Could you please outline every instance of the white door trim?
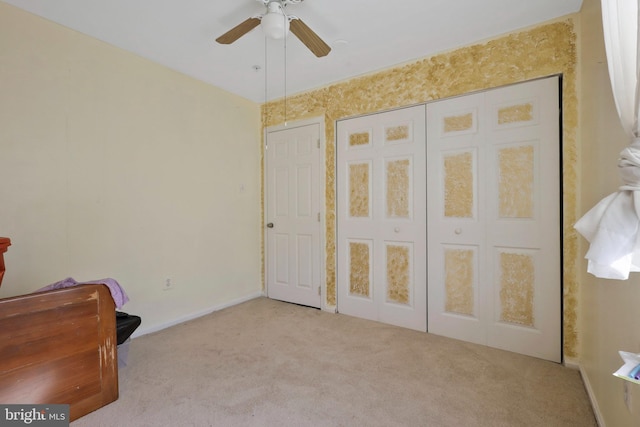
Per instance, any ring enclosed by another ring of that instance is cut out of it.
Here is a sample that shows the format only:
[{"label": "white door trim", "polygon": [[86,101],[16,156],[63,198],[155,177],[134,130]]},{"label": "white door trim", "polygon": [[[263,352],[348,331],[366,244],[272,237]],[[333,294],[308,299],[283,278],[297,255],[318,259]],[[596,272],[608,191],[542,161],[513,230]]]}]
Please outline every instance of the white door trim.
[{"label": "white door trim", "polygon": [[319,116],[311,118],[287,123],[287,125],[282,124],[267,127],[263,129],[263,175],[262,180],[263,198],[263,214],[261,226],[263,232],[264,274],[264,284],[265,284],[264,295],[268,294],[267,232],[268,213],[267,204],[268,200],[267,193],[267,137],[269,133],[316,124],[319,126],[319,137],[320,141],[319,160],[318,171],[319,169],[319,197],[318,204],[320,211],[320,264],[321,310],[332,312],[336,312],[333,306],[328,307],[326,301],[326,200],[325,192],[326,184],[326,167],[325,163],[326,155],[326,141],[325,120],[323,116]]}]

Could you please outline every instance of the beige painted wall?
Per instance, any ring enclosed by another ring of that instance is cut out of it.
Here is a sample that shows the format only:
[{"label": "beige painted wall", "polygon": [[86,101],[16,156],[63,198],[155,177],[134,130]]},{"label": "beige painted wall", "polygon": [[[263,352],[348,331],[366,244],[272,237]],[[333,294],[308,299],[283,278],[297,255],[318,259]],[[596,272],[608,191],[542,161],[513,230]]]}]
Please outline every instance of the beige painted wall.
[{"label": "beige painted wall", "polygon": [[[6,256],[8,270],[0,292],[0,297],[20,294],[71,275],[80,280],[113,276],[124,285],[132,299],[123,309],[143,316],[145,328],[153,328],[205,309],[254,294],[260,289],[260,154],[257,149],[260,125],[257,105],[26,13],[0,2],[0,227],[0,235],[11,236],[13,243]],[[640,424],[640,387],[632,385],[633,415],[623,406],[621,381],[610,374],[620,366],[617,349],[640,352],[640,338],[634,325],[640,324],[640,275],[634,274],[628,282],[598,280],[585,273],[586,265],[581,259],[587,247],[569,228],[576,218],[619,185],[615,159],[627,141],[618,122],[611,97],[601,36],[599,1],[585,0],[582,12],[577,16],[300,95],[288,100],[288,121],[324,115],[328,142],[333,140],[335,119],[416,103],[556,73],[564,73],[565,259],[565,355],[579,359],[598,406],[608,427]],[[334,216],[333,145],[327,146],[327,303],[335,303]],[[281,104],[267,105],[267,126],[283,122]],[[580,129],[577,123],[576,47],[580,45]],[[177,284],[173,291],[160,290],[167,276]]]},{"label": "beige painted wall", "polygon": [[[576,138],[578,122],[576,82],[577,42],[574,27],[576,16],[560,20],[513,33],[485,42],[459,49],[292,97],[287,100],[287,118],[288,122],[324,115],[326,126],[326,254],[326,305],[336,305],[335,216],[335,121],[342,118],[435,100],[555,74],[563,74],[563,143],[564,269],[564,307],[563,344],[565,360],[575,361],[578,355],[578,327],[577,320],[579,291],[577,285],[577,235],[571,226],[576,220]],[[284,121],[283,101],[275,101],[263,107],[263,119],[266,126],[278,125]]]},{"label": "beige painted wall", "polygon": [[[112,277],[121,283],[132,299],[122,310],[142,316],[141,333],[261,292],[260,253],[260,106],[0,2],[0,235],[10,237],[13,243],[6,255],[7,272],[0,290],[0,297],[18,295],[70,276],[80,281]],[[166,277],[176,284],[174,290],[162,291]]]},{"label": "beige painted wall", "polygon": [[[580,329],[582,337],[581,360],[584,375],[596,400],[604,423],[611,427],[640,425],[640,386],[629,383],[632,399],[632,412],[626,409],[623,399],[623,380],[611,375],[623,364],[617,350],[640,352],[640,308],[640,273],[632,273],[628,281],[605,280],[596,278],[586,273],[586,262],[582,261],[580,268],[581,300],[581,320]],[[580,34],[581,40],[581,109],[580,148],[581,152],[580,211],[584,213],[605,196],[616,191],[621,182],[617,170],[618,155],[628,142],[617,115],[610,86],[602,32],[600,0],[584,0],[581,16]],[[582,258],[588,247],[587,241],[581,238],[580,254]]]}]

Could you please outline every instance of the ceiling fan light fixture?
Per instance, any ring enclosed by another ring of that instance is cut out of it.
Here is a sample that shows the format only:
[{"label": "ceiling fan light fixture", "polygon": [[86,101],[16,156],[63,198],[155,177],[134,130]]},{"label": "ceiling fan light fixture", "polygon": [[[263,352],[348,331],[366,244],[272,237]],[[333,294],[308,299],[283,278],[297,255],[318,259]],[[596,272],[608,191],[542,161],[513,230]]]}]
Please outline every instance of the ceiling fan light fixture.
[{"label": "ceiling fan light fixture", "polygon": [[276,39],[282,39],[288,36],[289,30],[317,57],[325,57],[332,49],[312,30],[299,17],[292,15],[287,15],[284,11],[285,6],[292,4],[299,4],[304,0],[257,0],[265,5],[267,9],[265,14],[260,15],[249,18],[234,27],[216,39],[219,44],[231,44],[252,30],[260,24],[266,37]]},{"label": "ceiling fan light fixture", "polygon": [[283,13],[281,5],[277,2],[271,2],[268,6],[268,13],[263,16],[261,20],[261,27],[264,33],[268,38],[275,39],[281,39],[287,36],[289,31],[289,18]]}]

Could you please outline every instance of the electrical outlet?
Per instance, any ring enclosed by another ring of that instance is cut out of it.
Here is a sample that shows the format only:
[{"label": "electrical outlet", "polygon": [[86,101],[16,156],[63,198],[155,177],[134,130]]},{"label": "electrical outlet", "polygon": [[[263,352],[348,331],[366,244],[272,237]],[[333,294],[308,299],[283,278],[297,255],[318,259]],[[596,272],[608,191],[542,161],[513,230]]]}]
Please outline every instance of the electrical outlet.
[{"label": "electrical outlet", "polygon": [[630,387],[629,386],[630,383],[627,381],[623,381],[623,398],[626,406],[629,412],[632,412],[632,392]]},{"label": "electrical outlet", "polygon": [[174,285],[171,281],[170,277],[169,279],[168,277],[165,281],[163,288],[165,291],[173,289]]}]

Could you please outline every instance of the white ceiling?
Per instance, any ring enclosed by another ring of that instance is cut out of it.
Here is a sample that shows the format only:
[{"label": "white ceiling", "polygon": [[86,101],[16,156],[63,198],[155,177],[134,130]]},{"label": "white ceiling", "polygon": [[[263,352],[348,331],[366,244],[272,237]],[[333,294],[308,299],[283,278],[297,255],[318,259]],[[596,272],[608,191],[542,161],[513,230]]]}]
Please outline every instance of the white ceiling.
[{"label": "white ceiling", "polygon": [[230,45],[220,45],[213,40],[246,19],[263,13],[265,9],[261,1],[251,0],[62,0],[1,0],[8,3],[181,72],[259,103],[291,94],[320,87],[338,81],[469,44],[579,11],[583,0],[306,0],[286,7],[287,13],[298,16],[333,49],[327,57],[317,58],[291,33],[286,42],[286,63],[284,42],[270,40],[266,43],[259,26]]}]

